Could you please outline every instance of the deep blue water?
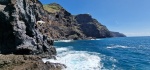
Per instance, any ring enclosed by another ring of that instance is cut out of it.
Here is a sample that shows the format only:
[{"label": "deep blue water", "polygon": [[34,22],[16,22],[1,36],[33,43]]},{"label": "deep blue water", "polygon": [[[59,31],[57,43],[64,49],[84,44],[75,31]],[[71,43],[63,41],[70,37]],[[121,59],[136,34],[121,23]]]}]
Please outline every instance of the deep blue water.
[{"label": "deep blue water", "polygon": [[55,42],[55,47],[57,48],[58,54],[58,60],[63,63],[67,65],[67,67],[70,67],[66,70],[150,70],[150,37],[124,37],[120,38],[109,38],[93,40],[85,40],[69,41],[65,41]]}]

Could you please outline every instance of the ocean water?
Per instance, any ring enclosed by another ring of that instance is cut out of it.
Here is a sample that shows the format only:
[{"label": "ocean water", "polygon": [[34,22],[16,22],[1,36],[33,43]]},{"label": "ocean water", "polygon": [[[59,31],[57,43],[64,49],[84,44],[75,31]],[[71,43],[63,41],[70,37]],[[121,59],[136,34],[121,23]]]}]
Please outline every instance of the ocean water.
[{"label": "ocean water", "polygon": [[124,37],[120,38],[108,38],[102,39],[84,40],[80,40],[74,41],[70,40],[66,41],[57,41],[55,42],[55,46],[57,49],[57,60],[50,59],[42,60],[45,61],[49,61],[55,63],[62,63],[66,65],[67,67],[67,68],[63,70],[150,70],[150,37]]}]

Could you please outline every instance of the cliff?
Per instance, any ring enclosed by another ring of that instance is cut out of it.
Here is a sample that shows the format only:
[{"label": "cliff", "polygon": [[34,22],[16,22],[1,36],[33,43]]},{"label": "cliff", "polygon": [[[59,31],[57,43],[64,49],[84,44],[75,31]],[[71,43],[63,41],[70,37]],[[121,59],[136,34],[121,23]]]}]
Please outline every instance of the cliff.
[{"label": "cliff", "polygon": [[51,15],[49,22],[51,25],[47,31],[49,31],[48,34],[50,34],[52,38],[57,39],[80,39],[97,38],[101,38],[112,37],[111,33],[107,28],[107,27],[98,22],[96,19],[92,18],[92,16],[88,14],[85,14],[73,15],[67,11],[62,7],[58,4],[54,3],[51,4],[43,5],[44,9],[51,14]]},{"label": "cliff", "polygon": [[[56,49],[52,46],[53,44],[53,39],[42,32],[43,30],[44,25],[37,24],[37,21],[39,21],[42,19],[48,20],[47,17],[48,17],[48,13],[43,9],[43,5],[37,0],[0,0],[0,70],[60,70],[63,65],[59,64],[55,64],[47,62],[47,63],[42,62],[42,57],[47,57],[52,58],[55,54],[56,56]],[[10,54],[16,54],[14,55],[8,55]],[[46,21],[45,21],[46,23],[48,22]],[[1,55],[4,54],[6,55]]]},{"label": "cliff", "polygon": [[114,32],[112,31],[111,33],[113,37],[126,37],[126,35],[122,34],[124,33]]},{"label": "cliff", "polygon": [[[46,16],[46,13],[43,8],[41,3],[37,0],[1,0],[0,3],[0,49],[1,53],[7,54],[11,53],[20,54],[39,54],[43,53],[54,54],[55,56],[56,52],[55,48],[52,47],[53,43],[52,39],[49,38],[45,35],[40,32],[40,30],[41,26],[36,25],[36,22],[40,20],[42,17]],[[37,28],[34,26],[38,26]]]},{"label": "cliff", "polygon": [[76,15],[75,17],[77,21],[77,24],[78,22],[80,29],[81,27],[81,30],[86,37],[99,38],[113,37],[111,36],[111,32],[107,29],[107,27],[98,22],[95,18],[94,20],[91,15],[87,14],[78,14],[80,15]]}]

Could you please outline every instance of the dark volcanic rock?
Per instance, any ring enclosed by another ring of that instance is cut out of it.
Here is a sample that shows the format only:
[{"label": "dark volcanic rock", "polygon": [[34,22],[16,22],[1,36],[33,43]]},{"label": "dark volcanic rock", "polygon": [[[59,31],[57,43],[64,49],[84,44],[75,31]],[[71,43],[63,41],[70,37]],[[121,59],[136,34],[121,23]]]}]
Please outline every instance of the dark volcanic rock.
[{"label": "dark volcanic rock", "polygon": [[0,52],[4,54],[14,53],[17,54],[39,54],[43,53],[56,54],[56,52],[55,48],[52,47],[53,43],[53,41],[45,35],[42,34],[39,29],[42,27],[40,26],[36,28],[35,29],[36,23],[36,22],[43,18],[46,19],[47,15],[46,11],[44,11],[41,3],[37,0],[1,0],[0,3]]}]

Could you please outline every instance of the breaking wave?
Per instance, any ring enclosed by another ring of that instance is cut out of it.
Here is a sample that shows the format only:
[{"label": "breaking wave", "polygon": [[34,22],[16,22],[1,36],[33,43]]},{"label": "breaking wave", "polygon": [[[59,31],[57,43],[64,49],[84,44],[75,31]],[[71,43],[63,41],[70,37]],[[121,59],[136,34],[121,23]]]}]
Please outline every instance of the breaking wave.
[{"label": "breaking wave", "polygon": [[134,48],[132,47],[125,46],[119,45],[113,45],[115,46],[111,46],[105,47],[109,49],[118,48]]},{"label": "breaking wave", "polygon": [[98,56],[99,54],[94,52],[80,51],[74,51],[69,48],[57,48],[58,55],[56,56],[57,60],[51,59],[43,59],[44,62],[49,61],[53,63],[61,63],[66,65],[68,67],[64,70],[102,70],[100,69],[104,66],[103,65],[101,62],[101,58]]},{"label": "breaking wave", "polygon": [[73,42],[75,40],[56,40],[58,41],[53,41],[56,42]]}]

